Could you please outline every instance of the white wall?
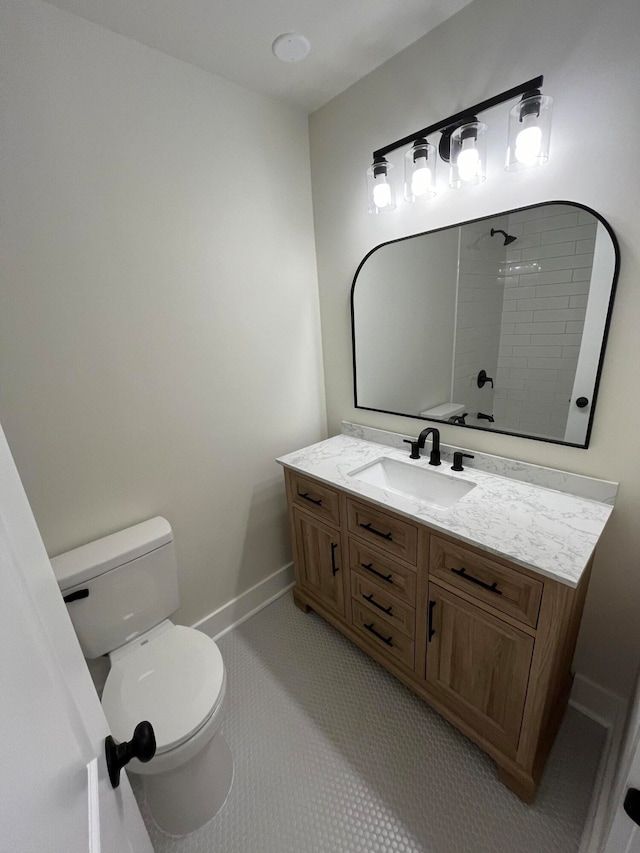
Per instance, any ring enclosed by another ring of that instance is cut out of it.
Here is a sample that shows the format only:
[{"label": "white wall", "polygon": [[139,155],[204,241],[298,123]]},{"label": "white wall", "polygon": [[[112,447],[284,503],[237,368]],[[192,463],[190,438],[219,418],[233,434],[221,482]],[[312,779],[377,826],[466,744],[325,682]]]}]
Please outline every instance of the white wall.
[{"label": "white wall", "polygon": [[[529,2],[525,0],[475,0],[455,16],[315,113],[311,118],[312,174],[327,396],[330,432],[338,431],[341,417],[415,435],[416,421],[353,409],[348,294],[357,264],[371,248],[385,240],[542,201],[557,199],[575,200],[598,210],[611,224],[621,244],[622,266],[590,449],[583,450],[442,425],[444,441],[581,473],[622,481],[617,506],[596,558],[575,664],[578,670],[598,683],[624,693],[630,688],[640,652],[640,633],[637,629],[640,594],[640,462],[636,424],[640,423],[640,365],[636,330],[640,313],[640,245],[639,190],[630,164],[626,169],[621,144],[640,135],[640,100],[637,96],[640,62],[637,40],[640,29],[640,4],[635,0],[578,0]],[[546,92],[556,97],[550,162],[539,170],[514,174],[503,172],[508,108],[504,105],[482,115],[489,124],[487,182],[466,191],[447,190],[443,170],[438,179],[440,195],[419,210],[400,205],[394,215],[369,216],[366,209],[365,172],[375,149],[543,72]]]},{"label": "white wall", "polygon": [[307,116],[36,0],[3,0],[0,9],[2,92],[0,163],[1,280],[0,291],[0,416],[50,556],[156,514],[164,514],[174,526],[180,563],[181,622],[193,623],[290,561],[281,470],[273,457],[323,437],[325,425],[310,187]]}]

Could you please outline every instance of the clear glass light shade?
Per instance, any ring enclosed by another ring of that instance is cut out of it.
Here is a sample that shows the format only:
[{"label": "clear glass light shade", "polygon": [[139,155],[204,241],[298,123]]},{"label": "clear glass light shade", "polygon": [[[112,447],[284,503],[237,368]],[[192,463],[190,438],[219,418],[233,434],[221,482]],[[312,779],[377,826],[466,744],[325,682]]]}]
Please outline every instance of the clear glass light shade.
[{"label": "clear glass light shade", "polygon": [[549,146],[551,127],[551,117],[553,98],[536,93],[525,97],[511,109],[509,116],[509,134],[507,155],[505,167],[507,171],[516,171],[540,165],[548,161],[549,155]]},{"label": "clear glass light shade", "polygon": [[405,155],[404,174],[404,197],[408,202],[426,201],[436,196],[435,187],[436,149],[423,138],[415,142]]},{"label": "clear glass light shade", "polygon": [[470,122],[452,131],[450,142],[450,174],[449,185],[453,188],[461,188],[476,185],[486,180],[486,139],[487,125],[481,122]]},{"label": "clear glass light shade", "polygon": [[393,170],[393,165],[383,158],[376,158],[367,171],[368,207],[369,212],[375,214],[389,212],[396,208],[394,187],[391,178],[391,174]]}]

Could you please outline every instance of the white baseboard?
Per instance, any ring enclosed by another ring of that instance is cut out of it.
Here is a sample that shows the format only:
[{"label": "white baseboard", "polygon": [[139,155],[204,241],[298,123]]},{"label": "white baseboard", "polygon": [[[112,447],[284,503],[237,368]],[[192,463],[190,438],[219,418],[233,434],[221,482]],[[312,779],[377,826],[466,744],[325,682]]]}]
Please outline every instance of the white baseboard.
[{"label": "white baseboard", "polygon": [[290,563],[202,619],[192,626],[202,631],[215,640],[246,620],[294,586],[293,564]]},{"label": "white baseboard", "polygon": [[579,853],[599,853],[610,815],[610,800],[622,738],[627,709],[627,703],[623,698],[596,684],[586,677],[576,674],[569,704],[606,728],[606,738],[599,765],[579,850]]}]

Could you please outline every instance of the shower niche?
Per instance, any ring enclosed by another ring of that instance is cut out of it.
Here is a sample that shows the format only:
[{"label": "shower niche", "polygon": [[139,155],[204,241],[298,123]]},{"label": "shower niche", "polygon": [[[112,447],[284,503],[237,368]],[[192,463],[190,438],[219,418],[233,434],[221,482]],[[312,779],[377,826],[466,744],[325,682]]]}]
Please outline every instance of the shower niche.
[{"label": "shower niche", "polygon": [[368,253],[357,269],[351,293],[355,407],[583,447],[588,446],[619,265],[619,248],[611,227],[598,213],[577,203],[558,201],[521,208],[384,243]]}]

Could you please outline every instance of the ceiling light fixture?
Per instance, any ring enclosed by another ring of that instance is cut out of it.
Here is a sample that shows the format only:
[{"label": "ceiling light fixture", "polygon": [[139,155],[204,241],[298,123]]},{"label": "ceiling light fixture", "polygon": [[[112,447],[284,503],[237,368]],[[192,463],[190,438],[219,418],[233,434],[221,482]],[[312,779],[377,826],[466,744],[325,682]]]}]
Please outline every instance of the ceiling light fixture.
[{"label": "ceiling light fixture", "polygon": [[552,98],[541,94],[540,89],[544,79],[542,75],[453,115],[375,151],[372,164],[367,171],[368,191],[368,208],[371,213],[383,213],[395,209],[393,185],[389,178],[393,165],[387,159],[387,155],[400,148],[411,145],[405,155],[404,198],[411,202],[428,200],[435,196],[435,184],[436,148],[426,140],[429,135],[439,132],[441,136],[438,147],[440,158],[449,164],[449,184],[453,189],[476,185],[486,180],[486,143],[487,125],[477,119],[479,114],[493,107],[519,96],[521,100],[510,112],[506,171],[515,171],[543,164],[548,160],[551,117]]},{"label": "ceiling light fixture", "polygon": [[304,36],[297,33],[284,33],[277,37],[272,44],[272,51],[277,58],[284,62],[298,62],[305,58],[308,54],[310,50],[310,41]]}]

